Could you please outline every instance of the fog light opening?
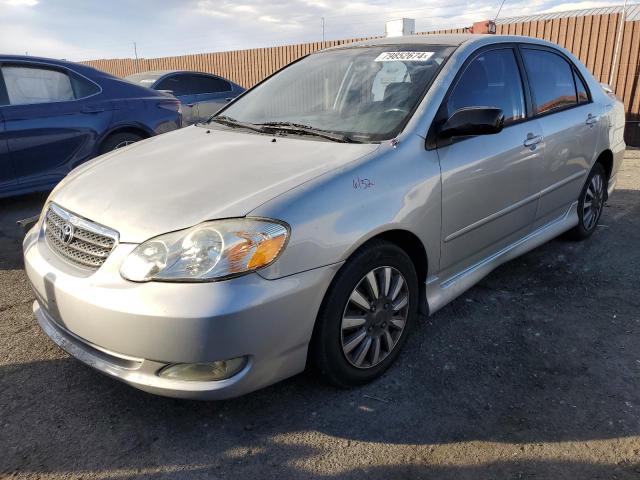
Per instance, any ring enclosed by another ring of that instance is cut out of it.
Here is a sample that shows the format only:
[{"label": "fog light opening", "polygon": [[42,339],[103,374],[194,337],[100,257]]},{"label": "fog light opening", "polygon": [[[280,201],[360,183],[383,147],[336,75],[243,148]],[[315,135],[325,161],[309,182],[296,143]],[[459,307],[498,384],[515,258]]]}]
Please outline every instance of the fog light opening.
[{"label": "fog light opening", "polygon": [[227,379],[231,377],[243,369],[247,362],[246,357],[240,357],[227,360],[198,363],[183,363],[171,364],[163,368],[158,372],[158,376],[171,380],[209,382],[212,381],[219,381]]}]

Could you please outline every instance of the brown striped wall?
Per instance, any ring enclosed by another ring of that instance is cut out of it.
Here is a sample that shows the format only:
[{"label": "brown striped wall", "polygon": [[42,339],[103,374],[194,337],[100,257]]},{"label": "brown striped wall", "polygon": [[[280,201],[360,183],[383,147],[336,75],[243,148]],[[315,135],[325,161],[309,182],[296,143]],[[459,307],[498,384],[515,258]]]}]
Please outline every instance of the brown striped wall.
[{"label": "brown striped wall", "polygon": [[[254,49],[157,58],[140,58],[137,65],[135,59],[107,59],[82,62],[120,77],[140,71],[174,69],[194,70],[218,74],[248,88],[289,63],[307,54],[323,49],[365,39],[364,38],[347,39]],[[546,39],[559,44],[571,51],[591,70],[599,81],[608,83],[620,14],[560,18],[522,23],[497,24],[497,34],[523,35]],[[617,68],[612,87],[618,96],[623,99],[627,113],[626,141],[629,145],[640,146],[640,88],[639,84],[640,64],[640,21],[625,22]],[[466,29],[450,29],[423,33],[465,33]]]}]

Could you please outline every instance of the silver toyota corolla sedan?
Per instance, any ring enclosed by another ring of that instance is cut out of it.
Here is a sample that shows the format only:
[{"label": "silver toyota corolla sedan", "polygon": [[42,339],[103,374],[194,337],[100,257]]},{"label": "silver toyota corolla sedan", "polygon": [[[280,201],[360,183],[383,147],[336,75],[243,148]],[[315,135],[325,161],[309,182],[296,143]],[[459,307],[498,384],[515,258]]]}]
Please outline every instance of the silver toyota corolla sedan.
[{"label": "silver toyota corolla sedan", "polygon": [[567,231],[578,240],[588,238],[595,229],[623,158],[624,109],[571,53],[551,43],[524,37],[431,35],[374,40],[342,46],[309,55],[278,72],[234,101],[209,122],[146,140],[98,158],[74,170],[51,194],[37,223],[24,240],[25,267],[37,297],[33,310],[41,327],[56,344],[90,366],[141,389],[173,397],[219,399],[241,395],[301,372],[308,363],[337,386],[359,385],[377,378],[395,361],[420,313],[433,314],[499,265]]}]

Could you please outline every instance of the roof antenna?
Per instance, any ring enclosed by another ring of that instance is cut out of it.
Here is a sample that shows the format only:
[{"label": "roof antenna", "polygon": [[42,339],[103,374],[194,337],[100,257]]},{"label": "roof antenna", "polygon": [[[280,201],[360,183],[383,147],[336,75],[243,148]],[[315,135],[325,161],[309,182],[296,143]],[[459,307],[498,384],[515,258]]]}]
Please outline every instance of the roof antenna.
[{"label": "roof antenna", "polygon": [[502,0],[502,1],[499,8],[497,13],[494,19],[494,23],[496,22],[501,12],[503,6],[506,0]]}]

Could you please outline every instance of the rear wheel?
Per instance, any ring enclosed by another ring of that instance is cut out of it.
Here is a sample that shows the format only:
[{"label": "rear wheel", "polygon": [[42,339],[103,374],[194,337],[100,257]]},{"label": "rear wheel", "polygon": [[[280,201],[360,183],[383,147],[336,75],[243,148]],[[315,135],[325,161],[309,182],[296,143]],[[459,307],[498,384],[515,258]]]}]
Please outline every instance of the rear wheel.
[{"label": "rear wheel", "polygon": [[601,163],[596,163],[592,169],[582,190],[579,198],[578,209],[579,224],[570,231],[571,236],[575,239],[580,240],[585,239],[591,236],[595,230],[603,210],[607,195],[607,176],[604,168]]},{"label": "rear wheel", "polygon": [[311,359],[315,367],[331,382],[339,386],[346,387],[367,383],[380,376],[396,359],[417,316],[418,298],[418,284],[416,271],[408,255],[396,245],[381,241],[375,241],[366,246],[347,261],[338,274],[327,293],[317,320],[311,347]]},{"label": "rear wheel", "polygon": [[109,136],[102,144],[99,153],[103,154],[107,153],[116,149],[122,148],[129,145],[137,142],[143,139],[143,137],[137,134],[129,132],[123,132],[121,133],[116,133]]}]

